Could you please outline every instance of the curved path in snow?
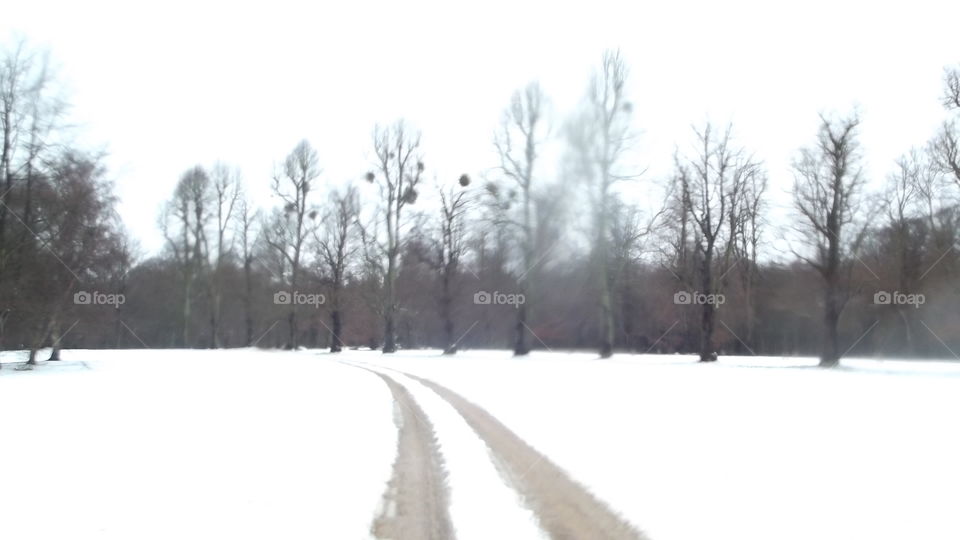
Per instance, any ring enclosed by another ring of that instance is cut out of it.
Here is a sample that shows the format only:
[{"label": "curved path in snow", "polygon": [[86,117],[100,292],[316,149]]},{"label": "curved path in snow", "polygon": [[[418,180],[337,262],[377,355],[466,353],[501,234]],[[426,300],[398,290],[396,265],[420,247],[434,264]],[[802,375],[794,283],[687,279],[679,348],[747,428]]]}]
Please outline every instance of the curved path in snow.
[{"label": "curved path in snow", "polygon": [[395,419],[398,429],[398,452],[380,513],[375,520],[371,531],[376,538],[402,540],[410,539],[443,540],[454,537],[448,509],[449,492],[445,480],[445,470],[432,425],[427,417],[405,387],[384,374],[374,371],[387,385],[392,393],[395,405]]},{"label": "curved path in snow", "polygon": [[535,516],[539,526],[552,539],[647,540],[646,536],[617,514],[559,467],[483,409],[447,388],[436,383],[404,372],[350,362],[343,363],[371,371],[383,379],[390,388],[399,410],[398,425],[400,429],[397,458],[381,514],[375,521],[372,533],[378,538],[399,540],[455,538],[447,508],[440,505],[448,504],[445,465],[437,449],[437,437],[432,425],[407,389],[384,371],[393,371],[432,390],[455,410],[487,446],[490,456],[504,483],[519,494],[519,498]]}]

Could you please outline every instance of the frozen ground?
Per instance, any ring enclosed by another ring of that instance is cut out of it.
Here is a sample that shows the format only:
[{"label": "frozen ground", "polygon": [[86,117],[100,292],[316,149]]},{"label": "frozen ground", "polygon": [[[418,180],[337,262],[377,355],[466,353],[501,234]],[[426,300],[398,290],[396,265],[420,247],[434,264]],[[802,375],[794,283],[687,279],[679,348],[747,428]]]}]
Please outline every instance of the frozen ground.
[{"label": "frozen ground", "polygon": [[656,540],[749,539],[960,539],[960,458],[960,432],[956,418],[960,410],[960,364],[851,360],[841,369],[825,371],[813,368],[814,359],[728,358],[715,365],[696,364],[691,357],[621,356],[602,362],[590,354],[534,353],[529,359],[515,360],[508,353],[467,352],[453,359],[409,351],[392,358],[367,354],[364,359],[440,382],[486,409]]},{"label": "frozen ground", "polygon": [[364,538],[377,514],[398,445],[391,392],[376,375],[343,362],[373,366],[407,386],[434,426],[449,471],[451,518],[460,538],[479,537],[477,527],[509,529],[513,538],[542,537],[520,500],[484,458],[482,443],[436,394],[396,370],[437,382],[480,406],[655,540],[749,539],[957,539],[960,533],[955,511],[960,505],[960,437],[955,417],[960,408],[960,364],[847,361],[844,368],[827,371],[812,368],[810,359],[726,358],[716,365],[696,365],[689,357],[619,356],[604,362],[589,354],[539,353],[518,361],[505,352],[466,352],[449,359],[427,350],[387,356],[354,350],[337,356],[310,351],[294,353],[242,351],[64,351],[65,363],[44,365],[32,372],[0,371],[0,538]]},{"label": "frozen ground", "polygon": [[365,538],[389,475],[396,443],[390,394],[381,382],[357,369],[301,355],[246,351],[65,351],[63,364],[47,364],[31,372],[0,371],[0,451],[4,457],[0,472],[0,538],[13,540],[224,538],[267,539]]}]

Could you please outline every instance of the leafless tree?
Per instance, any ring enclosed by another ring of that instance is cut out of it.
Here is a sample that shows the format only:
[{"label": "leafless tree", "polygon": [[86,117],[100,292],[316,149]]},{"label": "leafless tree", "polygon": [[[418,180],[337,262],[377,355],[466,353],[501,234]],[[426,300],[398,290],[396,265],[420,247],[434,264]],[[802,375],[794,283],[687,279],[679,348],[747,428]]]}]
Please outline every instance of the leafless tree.
[{"label": "leafless tree", "polygon": [[233,238],[229,233],[232,227],[235,209],[240,197],[240,176],[239,171],[230,169],[226,164],[218,163],[212,168],[212,194],[216,226],[216,243],[215,250],[212,255],[210,278],[210,306],[211,348],[221,348],[220,331],[221,309],[223,292],[222,287],[223,274],[227,256],[232,251],[233,243]]},{"label": "leafless tree", "polygon": [[349,264],[359,250],[356,231],[360,214],[359,194],[356,188],[352,186],[342,192],[334,191],[330,196],[322,227],[314,233],[320,261],[323,266],[329,292],[328,304],[331,318],[331,333],[330,352],[341,352],[343,345],[343,296]]},{"label": "leafless tree", "polygon": [[399,269],[399,258],[404,245],[404,229],[403,213],[407,206],[415,203],[418,197],[417,188],[425,168],[420,153],[420,133],[410,133],[402,120],[387,128],[375,127],[373,141],[377,172],[368,172],[366,180],[379,186],[381,205],[379,219],[386,233],[386,243],[382,242],[373,235],[365,234],[366,238],[376,244],[367,244],[373,247],[377,257],[381,257],[386,263],[383,273],[383,291],[382,312],[384,320],[384,336],[383,353],[392,353],[397,350],[396,335],[396,320],[397,308],[396,280]]},{"label": "leafless tree", "polygon": [[[921,203],[924,167],[919,153],[914,151],[897,159],[895,171],[888,176],[887,185],[882,195],[882,205],[886,215],[892,249],[892,263],[894,274],[894,290],[905,292],[914,291],[921,273],[923,241],[918,242],[918,225],[927,225],[927,220],[917,219],[915,211]],[[906,350],[913,351],[913,337],[912,326],[907,306],[894,305],[898,316],[903,325]]]},{"label": "leafless tree", "polygon": [[243,304],[244,308],[244,344],[249,347],[254,344],[253,276],[254,249],[256,242],[260,217],[259,210],[251,206],[248,196],[241,192],[238,196],[237,218],[235,222],[236,234],[240,244],[240,253],[242,262],[244,286]]},{"label": "leafless tree", "polygon": [[948,219],[951,214],[950,209],[953,203],[945,194],[950,192],[951,181],[937,163],[932,146],[928,145],[925,151],[912,150],[905,158],[913,172],[909,177],[915,184],[914,188],[916,192],[915,196],[917,204],[921,207],[918,211],[924,216],[933,239],[935,252],[941,253],[952,248],[954,229],[952,221]]},{"label": "leafless tree", "polygon": [[824,336],[820,362],[821,367],[831,367],[838,364],[842,353],[839,341],[839,319],[852,292],[850,282],[851,259],[863,237],[848,230],[857,220],[863,181],[860,152],[857,137],[859,118],[855,115],[834,121],[823,116],[815,145],[801,150],[800,158],[794,164],[795,183],[793,191],[794,205],[800,216],[798,228],[813,254],[797,254],[819,273],[823,282],[824,310],[823,314]]},{"label": "leafless tree", "polygon": [[196,166],[182,175],[175,189],[173,197],[166,205],[160,224],[169,249],[181,272],[182,286],[182,308],[181,345],[185,347],[192,347],[190,331],[192,315],[194,286],[204,270],[208,255],[207,229],[211,216],[208,207],[211,198],[209,174],[200,166]]},{"label": "leafless tree", "polygon": [[[528,354],[530,349],[527,336],[529,331],[528,320],[532,298],[528,284],[530,275],[540,261],[534,260],[537,252],[533,195],[535,166],[539,157],[540,147],[547,132],[545,121],[545,97],[539,83],[529,83],[523,90],[514,93],[509,106],[504,113],[501,125],[494,138],[494,145],[500,161],[499,170],[513,184],[513,188],[505,192],[516,194],[520,217],[514,217],[506,211],[499,213],[503,222],[516,238],[519,245],[521,268],[518,274],[518,292],[528,300],[518,307],[515,329],[514,354],[520,356]],[[496,197],[495,204],[503,205],[502,197]],[[496,195],[503,195],[505,190],[497,190]]]},{"label": "leafless tree", "polygon": [[[34,239],[30,229],[35,226],[35,192],[42,166],[43,154],[54,146],[55,135],[65,128],[62,122],[67,102],[59,95],[55,77],[46,52],[31,49],[22,39],[0,57],[0,132],[3,138],[0,153],[0,176],[3,191],[0,208],[0,272],[4,269],[9,258],[15,256],[21,262],[25,260],[24,250]],[[21,226],[19,235],[11,236],[8,230],[8,214],[12,212],[13,196],[20,197],[20,213],[14,223]],[[18,182],[23,184],[20,194],[13,189]],[[11,240],[16,242],[15,246],[10,245]],[[18,274],[20,267],[14,268]]]},{"label": "leafless tree", "polygon": [[759,166],[740,149],[733,147],[730,126],[718,136],[708,122],[703,130],[695,130],[698,144],[698,155],[680,168],[679,177],[687,198],[685,203],[694,228],[693,246],[699,280],[698,298],[705,299],[700,304],[699,356],[701,362],[716,360],[716,354],[712,343],[716,322],[717,299],[723,295],[744,218],[748,182],[751,177],[760,174]]},{"label": "leafless tree", "polygon": [[[62,336],[63,318],[76,287],[102,283],[112,268],[126,263],[127,253],[114,208],[115,200],[103,179],[104,171],[97,158],[67,150],[53,160],[43,176],[45,182],[37,184],[38,222],[43,225],[33,230],[41,247],[28,253],[23,283],[29,292],[32,313],[26,317],[34,324],[28,343],[30,351],[28,366],[36,363],[36,354],[42,346],[52,346],[51,360],[57,360]],[[113,309],[105,306],[82,306],[88,310]]]},{"label": "leafless tree", "polygon": [[599,294],[599,351],[602,358],[610,357],[613,352],[615,327],[613,314],[610,232],[609,218],[617,196],[613,188],[618,182],[637,177],[624,171],[624,158],[633,140],[630,118],[632,107],[625,95],[628,70],[619,50],[604,52],[601,70],[593,75],[590,82],[585,109],[568,131],[568,138],[575,152],[583,155],[581,175],[587,184],[592,228],[593,256]]},{"label": "leafless tree", "polygon": [[755,291],[760,275],[759,251],[766,223],[764,216],[766,208],[765,197],[768,184],[768,177],[763,171],[757,170],[755,174],[749,174],[744,185],[743,204],[741,211],[742,219],[735,248],[739,269],[740,282],[744,296],[744,308],[745,330],[743,338],[745,347],[755,351],[756,306],[757,302]]},{"label": "leafless tree", "polygon": [[[265,239],[289,267],[288,292],[292,295],[296,293],[300,282],[305,242],[314,228],[317,211],[310,202],[312,183],[321,173],[317,151],[305,140],[299,143],[287,157],[281,170],[273,178],[272,189],[283,205],[281,217],[275,221],[274,227],[265,231]],[[288,346],[295,349],[298,345],[297,306],[296,301],[290,301],[288,315],[289,339]]]},{"label": "leafless tree", "polygon": [[432,239],[432,253],[423,258],[438,275],[441,287],[439,301],[440,313],[443,324],[444,355],[455,355],[457,348],[454,321],[454,308],[453,304],[456,291],[455,281],[459,275],[461,261],[467,250],[465,215],[469,207],[470,202],[466,188],[470,185],[470,177],[465,174],[458,179],[458,186],[450,186],[445,189],[438,184],[437,189],[440,198],[439,235]]}]

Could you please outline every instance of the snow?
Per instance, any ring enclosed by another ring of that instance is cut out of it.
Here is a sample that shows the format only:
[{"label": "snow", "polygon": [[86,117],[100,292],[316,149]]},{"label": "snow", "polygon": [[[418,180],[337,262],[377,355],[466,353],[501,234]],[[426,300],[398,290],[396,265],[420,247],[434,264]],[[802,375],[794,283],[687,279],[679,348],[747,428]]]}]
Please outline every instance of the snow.
[{"label": "snow", "polygon": [[5,457],[0,468],[0,538],[20,539],[312,538],[367,538],[397,451],[390,392],[377,377],[349,367],[301,355],[247,351],[63,351],[64,362],[46,364],[30,372],[0,371],[0,447]]},{"label": "snow", "polygon": [[[819,370],[813,358],[722,358],[717,364],[698,364],[689,356],[618,355],[603,361],[588,353],[536,353],[518,360],[505,351],[465,351],[450,359],[434,351],[405,351],[388,357],[372,351],[348,351],[336,356],[316,351],[286,352],[234,351],[63,351],[64,363],[43,365],[33,372],[15,372],[6,364],[0,376],[0,538],[365,538],[377,512],[397,449],[391,393],[378,377],[338,360],[377,364],[434,380],[483,407],[655,540],[733,539],[746,540],[957,539],[960,535],[956,514],[960,500],[960,433],[955,416],[960,409],[960,363],[899,361],[846,360],[840,369]],[[491,465],[485,447],[446,403],[420,384],[401,377],[435,425],[450,470],[451,516],[461,536],[535,538],[541,535]]]},{"label": "snow", "polygon": [[448,472],[448,483],[450,491],[450,515],[458,540],[487,540],[496,538],[537,539],[549,538],[540,528],[533,513],[524,506],[519,494],[506,486],[494,465],[488,448],[458,413],[435,393],[418,382],[385,370],[386,374],[405,386],[433,424]]},{"label": "snow", "polygon": [[697,364],[691,356],[619,355],[603,361],[588,353],[535,353],[526,359],[514,359],[506,352],[466,352],[453,359],[411,350],[395,358],[369,356],[370,360],[437,381],[482,406],[656,540],[748,539],[957,539],[960,533],[955,511],[960,505],[960,437],[955,416],[960,409],[960,365],[947,363],[848,361],[838,370],[814,369],[815,359],[723,358],[719,364]]}]

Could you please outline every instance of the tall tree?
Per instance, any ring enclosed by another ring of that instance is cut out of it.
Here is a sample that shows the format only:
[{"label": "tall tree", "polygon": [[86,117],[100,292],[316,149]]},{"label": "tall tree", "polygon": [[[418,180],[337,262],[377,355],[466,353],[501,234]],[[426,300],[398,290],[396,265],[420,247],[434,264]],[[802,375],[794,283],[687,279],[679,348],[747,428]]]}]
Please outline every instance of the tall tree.
[{"label": "tall tree", "polygon": [[735,247],[736,257],[739,268],[740,283],[743,293],[745,328],[742,346],[754,352],[758,349],[755,339],[757,299],[755,293],[760,276],[759,252],[766,223],[764,217],[766,207],[765,198],[769,177],[761,170],[749,175],[744,186],[743,203],[741,211],[742,219]]},{"label": "tall tree", "polygon": [[[27,287],[30,303],[29,311],[22,314],[30,324],[26,343],[30,351],[28,366],[36,363],[36,355],[41,347],[52,347],[51,359],[56,360],[62,337],[64,318],[78,286],[85,288],[104,284],[116,266],[125,264],[126,249],[114,206],[116,201],[111,188],[103,179],[104,170],[98,159],[68,149],[52,161],[36,186],[38,221],[43,225],[33,230],[41,246],[26,252],[23,285]],[[86,311],[80,316],[90,318],[92,310],[111,310],[115,308],[87,304],[74,307]]]},{"label": "tall tree", "polygon": [[374,129],[373,142],[377,171],[367,173],[367,181],[378,184],[380,196],[379,220],[386,231],[386,243],[375,240],[377,254],[387,262],[383,275],[383,292],[382,311],[384,322],[384,334],[383,353],[392,353],[397,350],[396,335],[396,315],[398,310],[396,288],[396,281],[399,268],[399,257],[405,245],[403,213],[407,206],[415,203],[418,197],[417,187],[425,170],[420,151],[420,133],[408,131],[404,121],[399,121],[386,129],[379,126]]},{"label": "tall tree", "polygon": [[857,131],[860,122],[858,116],[854,116],[833,120],[821,116],[821,125],[814,146],[802,149],[800,157],[794,164],[795,181],[793,191],[794,206],[801,216],[797,226],[805,241],[812,250],[812,254],[797,254],[820,274],[823,284],[823,320],[824,336],[819,364],[823,367],[836,366],[840,361],[839,322],[843,310],[852,293],[850,284],[851,260],[863,236],[850,232],[850,228],[858,217],[863,180]]},{"label": "tall tree", "polygon": [[254,252],[258,229],[257,225],[260,220],[259,210],[252,207],[248,197],[245,193],[239,193],[238,198],[238,213],[235,225],[236,229],[235,233],[239,240],[243,274],[244,290],[243,298],[244,316],[244,326],[243,333],[245,346],[249,347],[254,344],[254,324],[253,291],[254,276],[253,272]]},{"label": "tall tree", "polygon": [[233,237],[230,233],[236,207],[240,197],[240,180],[239,171],[232,170],[224,164],[218,163],[212,168],[212,192],[214,219],[216,223],[216,239],[215,249],[212,254],[209,289],[210,295],[210,316],[211,348],[221,348],[220,330],[224,272],[226,260],[233,247]]},{"label": "tall tree", "polygon": [[360,211],[359,195],[357,189],[352,186],[342,192],[336,191],[331,193],[321,228],[315,232],[315,242],[328,286],[329,295],[328,302],[331,320],[331,331],[330,352],[341,352],[343,345],[343,326],[344,292],[349,264],[359,249],[356,239],[356,232]]},{"label": "tall tree", "polygon": [[[272,230],[268,229],[265,239],[289,267],[287,282],[292,296],[300,284],[305,242],[315,226],[314,222],[317,212],[310,202],[312,183],[321,173],[317,151],[304,139],[288,155],[280,171],[273,178],[272,189],[283,205],[281,217]],[[291,300],[287,316],[289,333],[288,347],[295,349],[299,346],[299,334],[297,322],[297,302]]]},{"label": "tall tree", "polygon": [[461,267],[461,262],[467,250],[466,233],[466,215],[470,202],[466,188],[470,185],[470,177],[464,173],[458,180],[458,186],[449,186],[445,188],[438,184],[437,189],[440,200],[440,213],[438,221],[438,234],[434,235],[431,242],[431,253],[421,257],[437,274],[440,282],[439,309],[443,327],[442,334],[444,355],[454,355],[457,350],[454,319],[454,301],[457,291],[457,281]]},{"label": "tall tree", "polygon": [[[533,81],[521,91],[514,92],[509,106],[504,113],[501,125],[494,139],[494,145],[500,160],[500,170],[515,186],[507,193],[514,193],[519,199],[519,217],[515,218],[502,211],[503,224],[507,226],[515,236],[519,246],[521,266],[518,275],[518,292],[528,300],[517,307],[517,316],[513,349],[515,355],[521,356],[529,353],[530,347],[527,336],[529,332],[528,321],[532,297],[528,281],[536,263],[536,239],[534,207],[534,170],[547,129],[545,123],[545,97],[539,84]],[[496,194],[503,194],[504,190],[497,190]],[[497,203],[504,204],[498,197]]]},{"label": "tall tree", "polygon": [[180,345],[184,347],[192,347],[193,343],[190,331],[193,317],[193,304],[194,288],[206,265],[208,251],[207,230],[211,217],[208,205],[210,201],[210,178],[206,171],[198,165],[185,172],[181,177],[175,189],[173,197],[166,205],[161,221],[161,228],[171,253],[180,271],[182,300]]},{"label": "tall tree", "polygon": [[0,149],[0,213],[0,286],[12,261],[13,279],[18,280],[27,251],[35,239],[31,230],[38,226],[36,219],[36,193],[44,167],[43,160],[52,161],[58,158],[53,155],[45,156],[63,129],[62,119],[67,106],[65,101],[59,94],[54,73],[50,66],[47,52],[31,49],[25,41],[18,41],[8,50],[0,51],[0,134],[2,138]]},{"label": "tall tree", "polygon": [[698,350],[701,362],[716,360],[713,342],[716,320],[717,299],[722,297],[744,219],[748,180],[753,176],[760,174],[758,165],[745,155],[742,149],[733,147],[730,127],[718,136],[708,122],[703,130],[695,130],[698,144],[698,155],[681,168],[679,176],[683,185],[689,215],[695,229],[693,243],[698,275],[699,297],[705,299],[699,306],[701,312]]},{"label": "tall tree", "polygon": [[624,160],[634,138],[630,120],[632,106],[626,98],[627,67],[620,51],[606,51],[603,56],[601,69],[591,77],[585,108],[575,125],[568,131],[572,145],[583,158],[582,177],[587,183],[592,225],[592,245],[599,306],[599,355],[605,359],[613,354],[615,331],[612,291],[614,278],[611,268],[611,245],[610,216],[618,196],[614,189],[618,182],[637,177],[626,172]]},{"label": "tall tree", "polygon": [[[905,293],[915,292],[921,275],[924,271],[923,240],[919,236],[925,236],[927,220],[916,218],[915,211],[921,200],[921,188],[924,165],[918,152],[914,151],[897,159],[895,171],[888,176],[881,203],[886,215],[886,223],[880,230],[888,235],[891,248],[885,255],[889,258],[893,269],[892,290]],[[906,352],[914,353],[913,323],[909,306],[899,305],[890,305],[895,309],[904,329],[902,340]]]}]

